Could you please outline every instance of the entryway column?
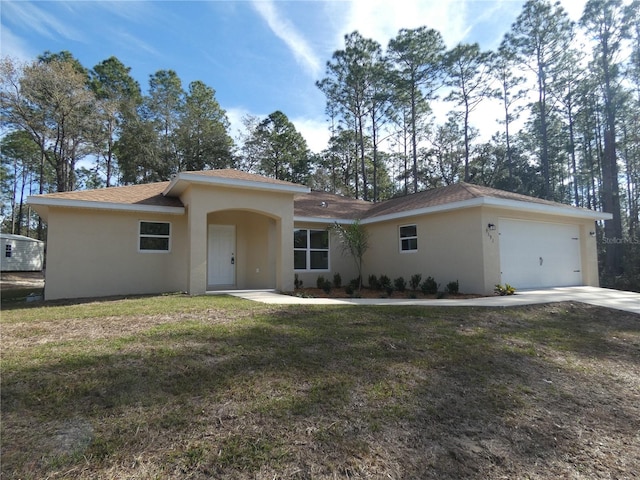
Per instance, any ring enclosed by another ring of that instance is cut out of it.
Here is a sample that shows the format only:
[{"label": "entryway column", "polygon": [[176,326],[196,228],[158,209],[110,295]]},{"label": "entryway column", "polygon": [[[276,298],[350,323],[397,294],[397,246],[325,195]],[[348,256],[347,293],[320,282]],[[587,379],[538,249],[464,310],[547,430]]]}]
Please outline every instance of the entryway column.
[{"label": "entryway column", "polygon": [[281,291],[294,291],[294,268],[293,253],[294,249],[293,238],[294,225],[293,218],[293,207],[289,214],[283,215],[277,222],[276,230],[277,232],[277,245],[280,245],[277,255],[276,268],[276,288]]},{"label": "entryway column", "polygon": [[205,211],[191,204],[188,211],[189,253],[188,260],[189,264],[188,281],[189,288],[188,293],[192,295],[200,295],[206,293],[207,261],[207,215]]}]

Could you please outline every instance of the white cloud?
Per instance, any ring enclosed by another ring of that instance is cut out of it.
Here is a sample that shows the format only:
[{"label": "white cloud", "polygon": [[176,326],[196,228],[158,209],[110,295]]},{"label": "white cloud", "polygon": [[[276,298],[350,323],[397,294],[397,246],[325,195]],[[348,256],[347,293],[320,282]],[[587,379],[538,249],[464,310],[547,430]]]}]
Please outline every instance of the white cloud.
[{"label": "white cloud", "polygon": [[113,29],[112,32],[111,38],[113,42],[118,44],[122,47],[126,47],[139,52],[145,52],[154,57],[159,57],[163,54],[148,43],[127,31],[117,27],[117,29]]},{"label": "white cloud", "polygon": [[316,119],[300,117],[298,118],[291,118],[290,120],[305,139],[310,150],[315,153],[319,153],[327,147],[330,138],[330,134],[327,123],[324,119]]},{"label": "white cloud", "polygon": [[567,13],[569,17],[572,21],[579,21],[583,13],[586,0],[560,0],[560,3]]},{"label": "white cloud", "polygon": [[[350,9],[341,32],[350,33],[355,30],[359,31],[364,37],[375,39],[385,48],[388,41],[396,36],[401,28],[416,28],[424,25],[437,30],[442,34],[447,46],[452,46],[462,41],[470,29],[466,16],[467,0],[447,0],[431,1],[409,0],[396,1],[382,0],[351,0]],[[339,44],[343,45],[342,35],[338,40]]]},{"label": "white cloud", "polygon": [[28,25],[30,29],[42,35],[53,39],[58,37],[73,40],[81,41],[83,38],[79,31],[68,24],[62,23],[53,15],[48,14],[45,10],[32,3],[26,2],[11,1],[2,3],[3,13],[6,18],[10,18],[12,23]]},{"label": "white cloud", "polygon": [[30,61],[34,57],[29,47],[23,39],[15,35],[8,27],[3,25],[0,31],[0,55],[8,57],[24,62]]},{"label": "white cloud", "polygon": [[230,126],[229,133],[234,140],[237,140],[241,133],[244,133],[244,127],[243,120],[247,115],[256,116],[259,118],[264,118],[266,115],[255,114],[251,112],[245,108],[241,107],[232,107],[230,108],[225,108],[227,119],[229,120]]},{"label": "white cloud", "polygon": [[[330,135],[325,118],[318,119],[305,117],[288,118],[295,126],[296,130],[301,133],[306,141],[309,148],[312,152],[319,153],[327,147]],[[246,133],[243,121],[245,117],[250,116],[257,117],[260,121],[268,116],[268,114],[252,112],[245,108],[241,107],[226,108],[226,112],[230,125],[230,134],[234,140],[238,140],[241,133]]]},{"label": "white cloud", "polygon": [[275,35],[285,42],[294,55],[296,59],[314,79],[321,73],[322,63],[313,51],[309,44],[303,36],[290,21],[282,17],[277,9],[273,0],[255,0],[251,3],[255,9],[267,23]]}]

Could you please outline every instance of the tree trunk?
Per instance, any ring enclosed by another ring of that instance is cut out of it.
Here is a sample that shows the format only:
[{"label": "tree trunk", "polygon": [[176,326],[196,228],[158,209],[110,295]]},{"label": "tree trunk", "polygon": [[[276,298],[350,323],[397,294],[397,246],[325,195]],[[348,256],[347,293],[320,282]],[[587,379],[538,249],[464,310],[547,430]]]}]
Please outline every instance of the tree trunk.
[{"label": "tree trunk", "polygon": [[602,163],[602,194],[603,210],[613,215],[613,219],[605,221],[605,235],[610,241],[606,244],[605,271],[610,275],[619,275],[623,273],[622,260],[622,251],[620,242],[622,238],[622,229],[618,177],[618,171],[616,158],[615,139],[615,132],[610,128],[606,129],[604,135],[604,157]]}]

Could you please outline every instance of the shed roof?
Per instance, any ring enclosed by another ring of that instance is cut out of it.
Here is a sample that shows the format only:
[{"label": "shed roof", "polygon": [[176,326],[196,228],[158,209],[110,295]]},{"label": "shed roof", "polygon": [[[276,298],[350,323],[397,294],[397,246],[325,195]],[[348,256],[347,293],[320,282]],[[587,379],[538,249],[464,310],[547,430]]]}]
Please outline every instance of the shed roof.
[{"label": "shed roof", "polygon": [[40,243],[44,243],[43,241],[26,236],[14,234],[4,233],[0,233],[0,238],[8,240],[19,241],[27,242]]}]

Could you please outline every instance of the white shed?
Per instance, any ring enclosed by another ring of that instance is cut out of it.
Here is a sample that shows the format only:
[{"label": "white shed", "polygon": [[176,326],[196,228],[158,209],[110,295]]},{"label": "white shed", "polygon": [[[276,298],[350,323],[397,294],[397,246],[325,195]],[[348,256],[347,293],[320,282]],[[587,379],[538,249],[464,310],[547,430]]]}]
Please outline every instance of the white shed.
[{"label": "white shed", "polygon": [[1,271],[42,271],[44,264],[44,250],[45,242],[28,237],[19,235],[0,233],[0,239]]}]

